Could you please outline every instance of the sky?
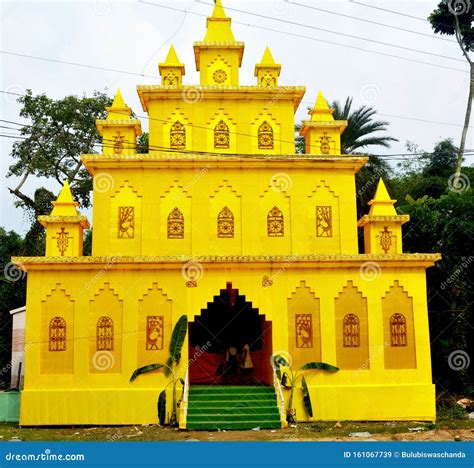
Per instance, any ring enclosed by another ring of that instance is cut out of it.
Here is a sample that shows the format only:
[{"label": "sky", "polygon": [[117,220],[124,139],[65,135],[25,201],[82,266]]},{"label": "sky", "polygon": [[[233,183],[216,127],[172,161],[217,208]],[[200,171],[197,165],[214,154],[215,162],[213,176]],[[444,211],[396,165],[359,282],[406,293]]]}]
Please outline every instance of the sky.
[{"label": "sky", "polygon": [[[389,134],[400,140],[388,149],[378,148],[376,153],[391,155],[406,152],[406,141],[414,142],[423,150],[430,151],[440,139],[453,138],[455,144],[459,144],[465,112],[468,89],[468,65],[453,38],[435,38],[425,17],[436,7],[437,1],[327,1],[309,0],[237,1],[223,0],[224,9],[233,20],[232,26],[235,37],[246,44],[239,82],[244,85],[255,85],[254,65],[259,62],[267,44],[277,62],[282,64],[280,85],[306,85],[306,94],[295,116],[296,122],[306,118],[307,107],[313,104],[320,88],[328,101],[354,97],[354,106],[369,105],[377,109],[379,117],[389,122]],[[133,1],[0,1],[0,91],[22,94],[29,88],[35,94],[45,93],[49,97],[59,99],[67,95],[89,95],[95,90],[105,90],[112,96],[119,87],[126,102],[139,115],[145,115],[136,93],[137,84],[159,84],[158,63],[163,61],[172,43],[186,68],[185,83],[198,83],[192,44],[205,38],[205,16],[212,13],[213,0],[163,1],[159,0]],[[5,177],[12,160],[10,154],[13,139],[1,137],[0,227],[24,233],[30,226],[21,209],[14,207],[14,198],[8,191],[18,179]],[[23,123],[15,95],[0,92],[0,119]],[[30,196],[38,186],[45,186],[57,194],[60,188],[58,182],[31,177],[23,188]],[[86,65],[82,67],[10,55],[4,52],[21,54]],[[467,149],[474,149],[473,130],[468,133]],[[469,156],[465,164],[474,164],[474,157]],[[2,129],[1,134],[14,134],[12,130]],[[109,68],[115,71],[105,71],[89,67]],[[147,121],[142,118],[142,128],[147,129]]]}]

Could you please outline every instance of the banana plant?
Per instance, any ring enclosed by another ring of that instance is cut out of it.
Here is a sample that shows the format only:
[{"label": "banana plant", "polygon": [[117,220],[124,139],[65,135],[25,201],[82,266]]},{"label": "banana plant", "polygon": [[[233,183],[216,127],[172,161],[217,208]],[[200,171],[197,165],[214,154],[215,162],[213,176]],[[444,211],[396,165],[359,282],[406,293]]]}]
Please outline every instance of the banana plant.
[{"label": "banana plant", "polygon": [[187,330],[187,315],[182,315],[177,322],[173,330],[170,342],[169,351],[169,356],[164,364],[160,363],[150,364],[139,368],[135,370],[130,378],[130,382],[133,382],[139,375],[163,368],[165,377],[171,377],[170,381],[165,388],[160,394],[158,400],[158,414],[159,422],[162,426],[165,422],[166,412],[166,389],[171,383],[172,387],[172,412],[170,422],[170,426],[176,426],[178,422],[177,413],[177,404],[176,389],[179,381],[184,387],[184,380],[180,378],[176,370],[181,358],[181,353]]},{"label": "banana plant", "polygon": [[303,396],[304,407],[309,417],[313,416],[312,406],[308,387],[304,376],[304,372],[310,370],[318,370],[330,372],[335,372],[340,369],[337,367],[326,363],[318,362],[309,362],[302,365],[295,371],[292,370],[288,361],[282,355],[274,355],[272,359],[275,372],[283,387],[290,391],[287,410],[287,421],[291,423],[295,421],[295,409],[292,407],[294,391],[298,384],[298,381],[301,381],[301,388]]}]

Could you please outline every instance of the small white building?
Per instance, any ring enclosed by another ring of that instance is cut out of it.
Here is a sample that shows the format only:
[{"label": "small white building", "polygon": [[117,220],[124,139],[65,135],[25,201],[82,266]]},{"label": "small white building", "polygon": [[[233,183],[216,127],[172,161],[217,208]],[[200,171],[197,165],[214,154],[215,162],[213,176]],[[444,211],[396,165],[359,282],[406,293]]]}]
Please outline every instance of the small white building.
[{"label": "small white building", "polygon": [[26,306],[24,306],[16,309],[10,310],[13,322],[12,339],[11,373],[11,387],[16,387],[18,383],[18,372],[21,364],[20,384],[20,388],[23,388],[24,372],[25,339],[25,328]]}]

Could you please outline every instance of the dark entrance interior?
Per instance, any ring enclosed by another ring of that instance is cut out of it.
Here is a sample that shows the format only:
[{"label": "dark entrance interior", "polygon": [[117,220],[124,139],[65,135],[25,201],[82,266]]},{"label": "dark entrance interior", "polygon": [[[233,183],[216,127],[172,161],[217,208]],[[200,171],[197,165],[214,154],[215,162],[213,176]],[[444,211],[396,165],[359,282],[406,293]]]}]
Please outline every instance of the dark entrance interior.
[{"label": "dark entrance interior", "polygon": [[[271,322],[266,320],[264,315],[260,315],[258,310],[228,282],[226,288],[221,290],[219,295],[214,297],[213,302],[208,302],[207,308],[201,310],[201,315],[195,318],[194,322],[189,322],[189,378],[191,384],[273,384],[273,375],[270,361],[272,352],[272,337]],[[245,355],[244,349],[247,344],[253,367],[242,371],[241,364]],[[229,351],[233,347],[237,352],[237,370],[230,364]]]}]

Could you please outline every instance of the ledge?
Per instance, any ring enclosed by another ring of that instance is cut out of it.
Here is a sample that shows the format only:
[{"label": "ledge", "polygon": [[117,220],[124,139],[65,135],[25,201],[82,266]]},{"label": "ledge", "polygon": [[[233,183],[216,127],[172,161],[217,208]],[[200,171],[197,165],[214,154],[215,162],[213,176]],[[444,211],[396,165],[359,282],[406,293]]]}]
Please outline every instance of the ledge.
[{"label": "ledge", "polygon": [[92,176],[99,169],[121,169],[126,168],[130,169],[155,168],[204,168],[208,169],[215,168],[233,168],[244,169],[248,166],[252,171],[256,168],[275,168],[280,169],[284,168],[341,169],[349,170],[356,174],[369,158],[365,156],[339,155],[330,156],[324,155],[298,154],[247,154],[233,155],[206,153],[182,153],[178,152],[172,153],[122,154],[81,154],[81,160]]},{"label": "ledge", "polygon": [[286,269],[299,268],[359,268],[365,263],[369,262],[367,268],[379,266],[383,271],[383,267],[429,267],[441,259],[441,254],[421,254],[416,253],[391,255],[371,254],[352,255],[342,254],[320,255],[279,255],[257,256],[152,256],[95,256],[73,257],[13,257],[11,261],[25,271],[40,269],[59,269],[63,270],[75,269],[181,269],[185,263],[189,262],[205,264],[205,268],[216,269],[244,264],[246,268],[274,268],[281,267]]},{"label": "ledge", "polygon": [[363,215],[358,221],[357,225],[360,227],[364,226],[373,222],[399,222],[401,225],[404,224],[410,220],[410,215]]}]

